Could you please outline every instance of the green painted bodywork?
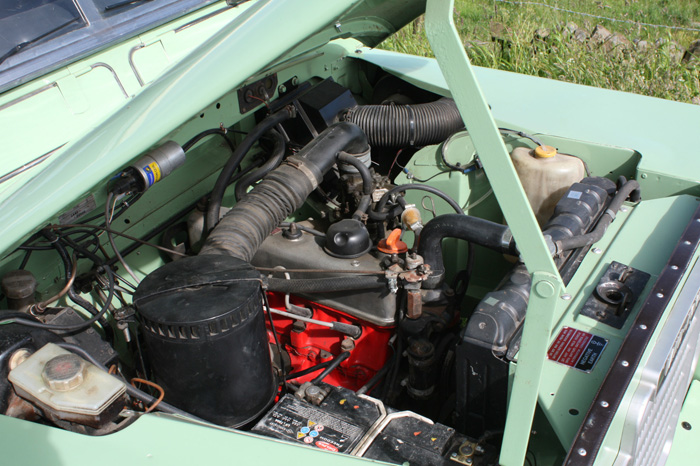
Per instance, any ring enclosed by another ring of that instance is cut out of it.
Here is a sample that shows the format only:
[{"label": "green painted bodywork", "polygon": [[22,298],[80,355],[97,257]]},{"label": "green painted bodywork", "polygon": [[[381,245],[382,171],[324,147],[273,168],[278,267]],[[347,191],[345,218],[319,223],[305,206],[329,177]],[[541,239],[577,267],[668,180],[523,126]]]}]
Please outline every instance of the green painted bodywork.
[{"label": "green painted bodywork", "polygon": [[[0,137],[4,143],[0,176],[51,152],[49,158],[0,185],[0,271],[16,268],[24,254],[14,249],[31,234],[92,195],[100,211],[105,201],[107,180],[155,144],[171,139],[181,144],[200,131],[221,125],[247,130],[253,125],[251,113],[240,115],[236,88],[274,72],[282,83],[293,78],[316,81],[329,77],[361,96],[367,89],[367,75],[378,67],[420,87],[455,98],[469,132],[456,137],[449,149],[450,159],[468,163],[477,152],[486,169],[466,175],[445,170],[435,145],[417,151],[395,183],[431,178],[430,184],[450,194],[470,214],[510,224],[534,284],[517,364],[511,364],[512,390],[501,458],[503,466],[523,465],[528,448],[538,454],[538,465],[560,464],[633,319],[619,331],[577,314],[610,262],[616,260],[648,272],[656,279],[697,204],[700,193],[700,167],[695,134],[700,126],[700,109],[694,106],[508,73],[471,67],[451,23],[452,1],[430,0],[425,24],[438,61],[369,49],[417,15],[423,2],[341,0],[286,2],[260,0],[229,8],[221,1],[0,95]],[[349,463],[363,460],[259,437],[247,433],[187,422],[151,413],[117,434],[93,438],[0,415],[0,436],[8,464],[93,464],[98,457],[110,464],[225,464],[270,464]],[[513,147],[533,145],[523,138],[501,137],[496,127],[525,130],[563,151],[583,158],[593,174],[614,179],[621,175],[640,181],[644,201],[626,206],[600,242],[587,254],[570,283],[564,289],[509,158]],[[216,137],[205,140],[188,153],[187,165],[156,185],[112,227],[140,238],[172,216],[182,214],[210,189],[230,152]],[[545,352],[554,335],[567,325],[608,338],[608,346],[593,372],[586,374],[546,360]],[[700,394],[697,381],[693,383],[684,404],[668,465],[692,464],[699,452]],[[467,293],[473,302],[492,290],[512,264],[494,252],[477,252],[476,275]],[[26,265],[39,279],[39,294],[45,298],[61,287],[62,265],[37,252]],[[629,389],[595,465],[613,465],[631,395]],[[164,259],[153,249],[142,247],[129,256],[129,263],[142,277],[162,264]],[[405,197],[420,208],[425,221],[449,208],[414,191]],[[465,244],[445,241],[450,274],[466,256]],[[682,428],[681,421],[689,422],[695,429]],[[229,192],[224,204],[235,202]],[[118,238],[119,247],[132,243]]]}]

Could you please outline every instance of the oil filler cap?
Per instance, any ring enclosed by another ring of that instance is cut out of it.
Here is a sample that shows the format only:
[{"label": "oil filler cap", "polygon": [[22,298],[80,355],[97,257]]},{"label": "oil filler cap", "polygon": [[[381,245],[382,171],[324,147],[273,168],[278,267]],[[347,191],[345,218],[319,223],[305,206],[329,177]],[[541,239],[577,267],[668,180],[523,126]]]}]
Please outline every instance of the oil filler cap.
[{"label": "oil filler cap", "polygon": [[387,254],[399,254],[407,252],[408,248],[405,242],[404,242],[399,239],[401,235],[402,230],[398,228],[393,230],[390,234],[388,238],[381,240],[377,246],[378,250]]},{"label": "oil filler cap", "polygon": [[84,361],[76,355],[72,354],[62,354],[51,359],[46,363],[42,372],[42,377],[46,383],[52,390],[64,392],[72,390],[81,385],[84,379],[85,365]]}]

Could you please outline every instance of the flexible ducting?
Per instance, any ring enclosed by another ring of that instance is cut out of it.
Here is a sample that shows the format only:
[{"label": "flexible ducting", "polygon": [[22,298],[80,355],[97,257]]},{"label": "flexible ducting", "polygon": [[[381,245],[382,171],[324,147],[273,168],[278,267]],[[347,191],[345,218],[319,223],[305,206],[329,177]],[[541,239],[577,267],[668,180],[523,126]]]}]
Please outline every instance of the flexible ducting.
[{"label": "flexible ducting", "polygon": [[342,122],[329,127],[297,154],[288,158],[281,166],[271,172],[232,209],[225,216],[207,238],[200,254],[223,254],[237,257],[249,262],[265,239],[282,221],[301,206],[311,192],[318,186],[324,175],[336,162],[338,154],[342,152],[357,154],[366,152],[369,148],[365,134],[358,126],[348,122]]},{"label": "flexible ducting", "polygon": [[349,109],[344,116],[344,120],[357,124],[366,133],[370,145],[378,147],[394,147],[421,146],[440,143],[452,134],[464,126],[463,122],[455,103],[452,99],[442,98],[433,102],[411,105],[371,105],[359,106]]}]

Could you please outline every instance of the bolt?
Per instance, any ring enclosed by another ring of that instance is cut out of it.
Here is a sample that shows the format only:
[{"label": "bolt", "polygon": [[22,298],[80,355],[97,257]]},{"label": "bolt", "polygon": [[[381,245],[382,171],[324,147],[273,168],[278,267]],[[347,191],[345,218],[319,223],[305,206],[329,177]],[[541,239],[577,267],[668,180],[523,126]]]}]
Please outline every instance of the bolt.
[{"label": "bolt", "polygon": [[581,456],[586,456],[587,452],[584,448],[580,448],[579,450],[578,448],[578,454]]},{"label": "bolt", "polygon": [[278,86],[278,93],[281,94],[285,93],[287,91],[286,86],[282,84],[283,85]]},{"label": "bolt", "polygon": [[624,360],[620,362],[623,367],[627,367],[629,366],[629,362],[625,360]]},{"label": "bolt", "polygon": [[565,294],[561,296],[561,300],[562,299],[566,301],[568,301],[572,299],[572,296],[569,294]]},{"label": "bolt", "polygon": [[609,407],[609,403],[606,401],[601,401],[600,404],[603,408],[605,408]]},{"label": "bolt", "polygon": [[342,32],[341,28],[341,24],[340,22],[336,22],[335,24],[335,28],[337,32]]},{"label": "bolt", "polygon": [[646,173],[642,173],[641,176],[642,179],[646,179],[647,178],[647,174]]},{"label": "bolt", "polygon": [[298,78],[299,77],[296,76],[292,77],[291,82],[292,86],[297,86],[298,84]]},{"label": "bolt", "polygon": [[360,49],[356,49],[355,53],[360,54],[362,53],[362,50]]},{"label": "bolt", "polygon": [[456,452],[453,452],[451,455],[452,458],[456,458],[458,456]]},{"label": "bolt", "polygon": [[466,458],[465,460],[465,464],[472,464],[473,462],[472,458]]},{"label": "bolt", "polygon": [[593,248],[592,251],[594,254],[601,254],[602,252],[603,251],[599,248]]},{"label": "bolt", "polygon": [[475,448],[476,453],[479,454],[483,454],[485,451],[483,446],[479,445],[478,444]]},{"label": "bolt", "polygon": [[348,338],[347,338],[342,341],[340,346],[342,351],[352,351],[355,347],[355,343],[352,339]]},{"label": "bolt", "polygon": [[359,267],[360,263],[360,261],[356,260],[352,260],[354,261],[351,261],[350,265],[353,267]]}]

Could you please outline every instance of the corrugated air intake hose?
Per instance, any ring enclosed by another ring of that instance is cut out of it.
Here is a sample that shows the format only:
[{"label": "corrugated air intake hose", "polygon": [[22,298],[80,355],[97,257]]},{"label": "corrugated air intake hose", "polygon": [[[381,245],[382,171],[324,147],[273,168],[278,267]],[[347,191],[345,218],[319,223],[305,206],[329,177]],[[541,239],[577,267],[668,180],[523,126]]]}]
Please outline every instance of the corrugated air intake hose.
[{"label": "corrugated air intake hose", "polygon": [[421,146],[440,143],[464,126],[462,119],[453,100],[445,97],[433,102],[411,105],[372,105],[358,106],[348,110],[343,119],[359,126],[366,133],[370,145],[378,147],[392,147]]},{"label": "corrugated air intake hose", "polygon": [[212,231],[199,254],[225,254],[250,262],[262,243],[281,222],[301,206],[312,191],[318,186],[324,175],[335,163],[340,153],[360,154],[369,150],[366,136],[358,126],[348,122],[341,122],[331,126],[305,147],[296,155],[288,157],[283,164],[271,172],[252,190],[233,207]]}]

